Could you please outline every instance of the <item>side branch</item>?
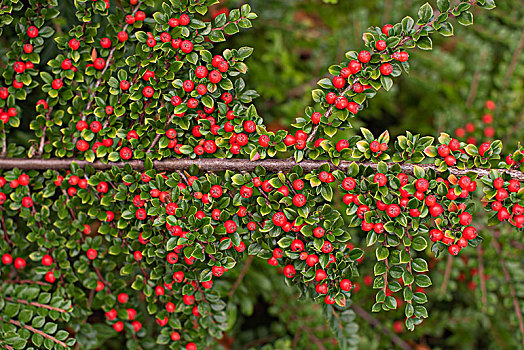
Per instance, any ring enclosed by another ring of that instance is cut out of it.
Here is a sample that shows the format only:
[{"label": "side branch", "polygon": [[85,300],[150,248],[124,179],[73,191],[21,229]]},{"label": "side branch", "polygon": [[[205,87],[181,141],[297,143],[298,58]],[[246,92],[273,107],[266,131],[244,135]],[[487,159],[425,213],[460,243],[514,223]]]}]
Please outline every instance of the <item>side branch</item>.
[{"label": "side branch", "polygon": [[[524,346],[524,322],[517,294],[514,286],[512,283],[512,279],[509,271],[507,267],[505,259],[503,258],[501,245],[498,240],[500,233],[496,233],[492,242],[493,245],[499,257],[499,260],[502,267],[504,277],[506,282],[509,286],[510,292],[512,299],[513,305],[518,322],[520,331],[522,338],[522,343]],[[484,276],[480,276],[481,278]]]},{"label": "side branch", "polygon": [[[294,166],[299,165],[307,172],[317,169],[323,164],[329,163],[332,170],[347,171],[352,163],[370,167],[376,171],[378,164],[368,161],[341,161],[339,165],[334,165],[328,160],[305,160],[297,163],[293,158],[279,159],[270,159],[254,161],[247,159],[222,159],[208,158],[194,159],[182,158],[180,159],[166,159],[153,162],[155,169],[161,171],[179,171],[188,170],[191,166],[195,165],[205,172],[217,172],[229,170],[236,172],[254,171],[257,166],[262,166],[268,171],[277,173],[290,171]],[[45,170],[49,169],[60,170],[68,170],[74,162],[83,168],[89,165],[98,170],[108,170],[115,166],[119,168],[129,165],[132,169],[140,171],[144,170],[144,161],[136,160],[125,162],[115,162],[103,163],[99,161],[92,163],[84,160],[52,158],[48,159],[6,158],[0,158],[0,169]],[[419,164],[397,163],[385,163],[390,167],[396,164],[400,166],[401,170],[408,175],[414,174],[415,165],[427,170],[433,170],[438,173],[438,167],[433,164]],[[471,172],[475,173],[480,177],[489,175],[490,169],[474,168],[459,169],[455,167],[448,167],[448,171],[455,176],[464,176]],[[524,173],[518,170],[506,169],[493,169],[509,175],[514,179],[524,182]]]},{"label": "side branch", "polygon": [[404,350],[412,350],[413,348],[407,343],[395,334],[389,329],[384,326],[379,320],[375,318],[361,307],[355,304],[351,304],[351,309],[359,316],[366,321],[372,326],[380,330],[384,334],[390,338],[392,342],[396,344],[399,347]]},{"label": "side branch", "polygon": [[21,325],[20,321],[12,320],[12,319],[8,322],[16,326],[25,328],[26,329],[36,334],[38,334],[47,339],[49,339],[55,343],[62,346],[67,349],[69,348],[67,344],[46,333],[31,326],[27,325]]},{"label": "side branch", "polygon": [[57,307],[53,307],[49,305],[39,303],[35,302],[29,302],[25,300],[21,299],[18,299],[10,297],[5,297],[4,299],[8,301],[9,301],[22,304],[35,306],[40,308],[44,308],[49,310],[56,311],[61,313],[65,313],[68,311]]}]

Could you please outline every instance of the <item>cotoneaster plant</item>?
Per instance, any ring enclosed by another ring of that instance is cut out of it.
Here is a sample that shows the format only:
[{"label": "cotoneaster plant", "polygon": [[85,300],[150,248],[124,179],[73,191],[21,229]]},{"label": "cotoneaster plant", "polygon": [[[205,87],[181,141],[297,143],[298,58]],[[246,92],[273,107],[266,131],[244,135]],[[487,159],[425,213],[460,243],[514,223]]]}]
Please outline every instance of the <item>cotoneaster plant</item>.
[{"label": "cotoneaster plant", "polygon": [[[422,252],[429,249],[435,254],[462,255],[482,243],[473,208],[483,187],[482,202],[490,215],[489,224],[512,225],[516,231],[524,227],[523,152],[521,145],[501,162],[502,141],[484,142],[478,147],[443,133],[436,139],[407,132],[392,142],[387,130],[377,137],[363,127],[360,136],[334,141],[338,130],[351,127],[351,122],[380,90],[390,91],[394,79],[409,69],[410,48],[432,49],[431,34],[453,35],[452,19],[465,26],[473,23],[472,7],[495,8],[493,0],[462,1],[452,6],[448,0],[438,0],[436,9],[426,2],[414,18],[407,16],[398,23],[369,28],[362,37],[366,48],[346,53],[344,61],[328,68],[332,77],[321,79],[312,94],[314,102],[293,125],[297,132],[268,131],[252,102],[258,93],[247,88],[242,76],[248,71],[245,61],[254,51],[247,46],[218,52],[213,45],[248,27],[257,16],[248,4],[208,21],[207,8],[218,1],[170,0],[152,11],[155,1],[126,1],[113,8],[109,1],[76,1],[76,20],[67,31],[54,32],[59,15],[57,1],[32,0],[27,3],[6,0],[0,7],[2,30],[12,41],[0,88],[0,111],[2,146],[0,188],[1,219],[0,345],[7,349],[40,348],[94,348],[101,345],[88,340],[95,326],[106,331],[104,338],[126,339],[126,348],[203,349],[218,343],[233,326],[240,300],[234,298],[245,271],[225,290],[221,286],[237,263],[257,256],[282,269],[286,283],[321,304],[341,348],[352,348],[358,340],[344,324],[352,322],[350,310],[369,317],[358,305],[352,305],[351,296],[363,250],[353,244],[348,227],[358,227],[368,247],[374,247],[375,258],[370,285],[377,293],[371,311],[398,309],[401,300],[407,329],[412,330],[428,317],[424,289],[432,284]],[[28,149],[6,140],[19,124],[21,112],[33,115],[30,126],[35,133]],[[45,62],[40,61],[42,50],[54,40],[61,54]],[[29,94],[40,96],[33,111],[24,102]],[[341,198],[348,221],[344,220],[334,201]]]}]

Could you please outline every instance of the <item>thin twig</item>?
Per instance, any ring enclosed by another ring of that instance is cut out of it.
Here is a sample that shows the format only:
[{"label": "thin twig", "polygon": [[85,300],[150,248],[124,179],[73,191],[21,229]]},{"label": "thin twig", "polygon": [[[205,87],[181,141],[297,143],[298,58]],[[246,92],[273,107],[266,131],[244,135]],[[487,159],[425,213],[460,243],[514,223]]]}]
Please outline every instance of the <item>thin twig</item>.
[{"label": "thin twig", "polygon": [[3,214],[3,212],[0,218],[1,225],[4,233],[4,239],[8,244],[13,245],[14,245],[12,241],[10,240],[9,236],[5,222],[5,220]]},{"label": "thin twig", "polygon": [[[89,111],[91,107],[94,102],[97,88],[99,87],[103,79],[103,76],[106,71],[111,64],[111,61],[114,53],[116,49],[117,45],[115,45],[111,50],[106,60],[106,64],[101,73],[100,77],[97,81],[93,89],[89,89],[91,90],[91,98],[88,103],[85,109],[85,111]],[[141,2],[136,5],[134,11],[130,14],[134,16],[139,9],[142,2]],[[122,29],[122,31],[126,31],[126,30],[129,25],[126,23]],[[82,120],[86,119],[85,115],[82,112]]]},{"label": "thin twig", "polygon": [[487,301],[487,293],[485,280],[484,275],[484,274],[483,251],[480,245],[477,248],[478,255],[479,271],[480,284],[481,288],[482,302],[482,311],[486,313]]},{"label": "thin twig", "polygon": [[[311,133],[307,139],[307,142],[311,142],[314,140],[316,133],[317,130],[320,124],[316,124],[313,128],[313,129]],[[332,104],[327,110],[324,117],[329,118],[333,112],[334,104]],[[341,93],[340,96],[343,96],[352,88],[353,84],[349,84]]]},{"label": "thin twig", "polygon": [[34,284],[44,286],[48,286],[51,284],[44,282],[40,281],[26,280],[6,280],[8,281],[4,281],[1,283],[14,284]]},{"label": "thin twig", "polygon": [[253,255],[249,255],[246,260],[245,264],[230,291],[228,294],[228,297],[231,298],[247,273],[250,267],[255,256]]},{"label": "thin twig", "polygon": [[391,341],[404,350],[414,350],[410,345],[395,334],[391,330],[387,328],[378,320],[362,308],[356,304],[352,304],[351,307],[355,313],[374,327],[378,329],[385,335],[391,339]]},{"label": "thin twig", "polygon": [[47,121],[49,120],[53,107],[49,107],[48,111],[46,114],[46,118],[45,116],[46,123],[43,128],[43,132],[41,137],[38,151],[37,155],[40,157],[43,154],[44,150],[46,135],[47,125]]},{"label": "thin twig", "polygon": [[492,243],[496,251],[499,258],[499,261],[502,267],[503,271],[504,277],[509,287],[511,295],[516,316],[518,320],[519,326],[520,331],[522,339],[522,343],[524,346],[524,322],[520,306],[518,301],[517,296],[514,285],[512,283],[511,276],[508,269],[506,265],[505,259],[503,257],[501,246],[498,241],[498,237],[500,234],[495,233],[493,237]]},{"label": "thin twig", "polygon": [[466,107],[471,107],[475,99],[482,74],[481,68],[482,64],[485,60],[487,55],[487,51],[482,51],[480,57],[479,62],[480,63],[476,65],[476,69],[471,83],[469,93],[467,98]]},{"label": "thin twig", "polygon": [[[159,140],[161,138],[162,134],[157,134],[155,137],[155,138],[151,144],[151,146],[147,149],[146,153],[150,153],[150,152]],[[168,119],[166,122],[166,127],[170,124],[172,120],[175,115],[174,112]]]},{"label": "thin twig", "polygon": [[22,326],[19,321],[13,320],[12,319],[8,322],[16,326],[25,328],[26,329],[36,334],[38,334],[45,338],[50,340],[56,343],[57,344],[62,346],[67,349],[69,348],[66,343],[65,343],[46,333],[33,327],[28,325],[24,325]]},{"label": "thin twig", "polygon": [[450,278],[450,274],[453,262],[453,257],[452,255],[448,255],[447,259],[446,266],[443,283],[442,283],[440,291],[440,296],[443,296],[447,288],[448,283]]},{"label": "thin twig", "polygon": [[54,311],[57,311],[61,313],[65,313],[69,311],[59,308],[50,306],[50,305],[43,304],[35,302],[29,302],[25,300],[21,299],[17,299],[10,297],[4,297],[5,300],[22,304],[34,306],[41,308],[43,308]]},{"label": "thin twig", "polygon": [[516,49],[514,53],[511,61],[507,71],[505,77],[504,76],[503,88],[506,88],[509,84],[511,77],[513,74],[515,70],[519,60],[522,52],[524,49],[524,28],[523,30]]}]

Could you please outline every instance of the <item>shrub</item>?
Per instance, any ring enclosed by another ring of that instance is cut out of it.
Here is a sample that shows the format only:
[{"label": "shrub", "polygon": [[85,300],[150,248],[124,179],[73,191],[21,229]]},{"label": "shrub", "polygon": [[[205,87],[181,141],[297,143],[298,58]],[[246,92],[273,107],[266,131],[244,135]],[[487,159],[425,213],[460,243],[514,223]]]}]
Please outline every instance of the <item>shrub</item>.
[{"label": "shrub", "polygon": [[[94,349],[111,339],[126,340],[126,348],[200,349],[225,340],[225,333],[233,329],[239,306],[253,301],[235,297],[255,255],[282,269],[286,283],[320,304],[341,348],[357,346],[354,312],[375,326],[377,320],[350,300],[359,274],[357,266],[366,252],[376,255],[371,284],[376,291],[372,312],[402,309],[406,329],[413,330],[428,317],[426,289],[432,284],[424,253],[429,250],[436,256],[465,254],[482,243],[483,216],[474,205],[482,202],[488,215],[487,224],[511,225],[511,233],[524,227],[522,146],[501,160],[502,142],[497,140],[474,145],[442,132],[437,139],[407,132],[391,142],[388,130],[377,136],[364,127],[359,136],[336,140],[339,130],[351,127],[351,122],[380,90],[390,91],[396,77],[409,70],[409,48],[431,50],[434,31],[444,36],[453,35],[452,19],[465,26],[473,23],[472,5],[491,10],[495,5],[492,0],[463,1],[453,7],[448,0],[438,1],[436,9],[426,2],[414,18],[407,16],[397,24],[370,28],[362,37],[367,49],[346,52],[344,62],[329,67],[330,78],[322,78],[312,93],[313,103],[293,125],[297,132],[268,131],[252,102],[258,93],[247,88],[242,77],[248,70],[245,60],[254,52],[248,46],[217,52],[214,45],[248,27],[257,16],[247,4],[209,20],[207,9],[217,1],[124,2],[112,8],[109,1],[75,1],[76,17],[63,22],[56,1],[31,1],[27,4],[6,0],[1,8],[3,36],[9,39],[8,65],[2,71],[6,87],[0,88],[0,118],[2,123],[1,194],[3,239],[0,244],[2,254],[0,316],[3,324],[0,343],[9,350],[29,347]],[[27,147],[6,140],[20,124],[20,113],[33,114],[29,125],[34,135]],[[509,288],[521,331],[522,316],[514,287]],[[43,63],[46,46],[55,45],[61,53]],[[493,231],[493,244],[499,256],[501,231]],[[352,234],[366,235],[359,247],[352,243]],[[36,114],[24,101],[37,97]],[[506,283],[512,282],[506,263],[502,260]],[[393,336],[394,343],[405,348],[405,341]],[[318,316],[319,306],[303,312]],[[229,271],[245,259],[241,271]],[[477,186],[484,187],[481,200]]]}]

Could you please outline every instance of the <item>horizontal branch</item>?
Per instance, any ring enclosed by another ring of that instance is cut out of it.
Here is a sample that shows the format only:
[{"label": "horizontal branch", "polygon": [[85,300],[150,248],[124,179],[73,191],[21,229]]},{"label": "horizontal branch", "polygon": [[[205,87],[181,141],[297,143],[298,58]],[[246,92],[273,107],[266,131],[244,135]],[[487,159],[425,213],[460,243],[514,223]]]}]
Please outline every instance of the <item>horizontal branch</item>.
[{"label": "horizontal branch", "polygon": [[[337,169],[346,172],[352,163],[377,169],[378,164],[368,161],[343,161],[337,166],[326,160],[304,160],[298,163],[293,158],[279,159],[269,159],[254,161],[246,159],[223,159],[211,158],[191,159],[183,158],[181,159],[166,159],[153,162],[154,168],[160,171],[176,171],[187,170],[193,165],[197,165],[203,172],[217,172],[229,170],[236,172],[243,172],[254,171],[257,166],[263,166],[267,171],[276,173],[290,171],[294,166],[299,165],[307,172],[318,169],[322,164],[329,163],[332,171]],[[114,162],[104,163],[97,161],[92,163],[84,160],[52,158],[48,159],[0,158],[0,169],[47,170],[47,169],[62,170],[69,169],[73,163],[83,168],[89,165],[98,170],[109,170],[114,166],[122,168],[126,165],[130,165],[132,169],[140,171],[144,170],[144,162],[139,160],[124,162]],[[433,164],[418,164],[398,163],[386,163],[389,167],[398,164],[403,172],[409,175],[414,174],[415,164],[426,170],[432,170],[439,172],[438,167]],[[476,173],[479,177],[488,176],[490,169],[475,168],[459,169],[455,167],[448,167],[449,172],[457,176],[463,176],[470,172]],[[524,173],[518,170],[496,169],[502,173],[507,173],[514,179],[524,182]]]}]

